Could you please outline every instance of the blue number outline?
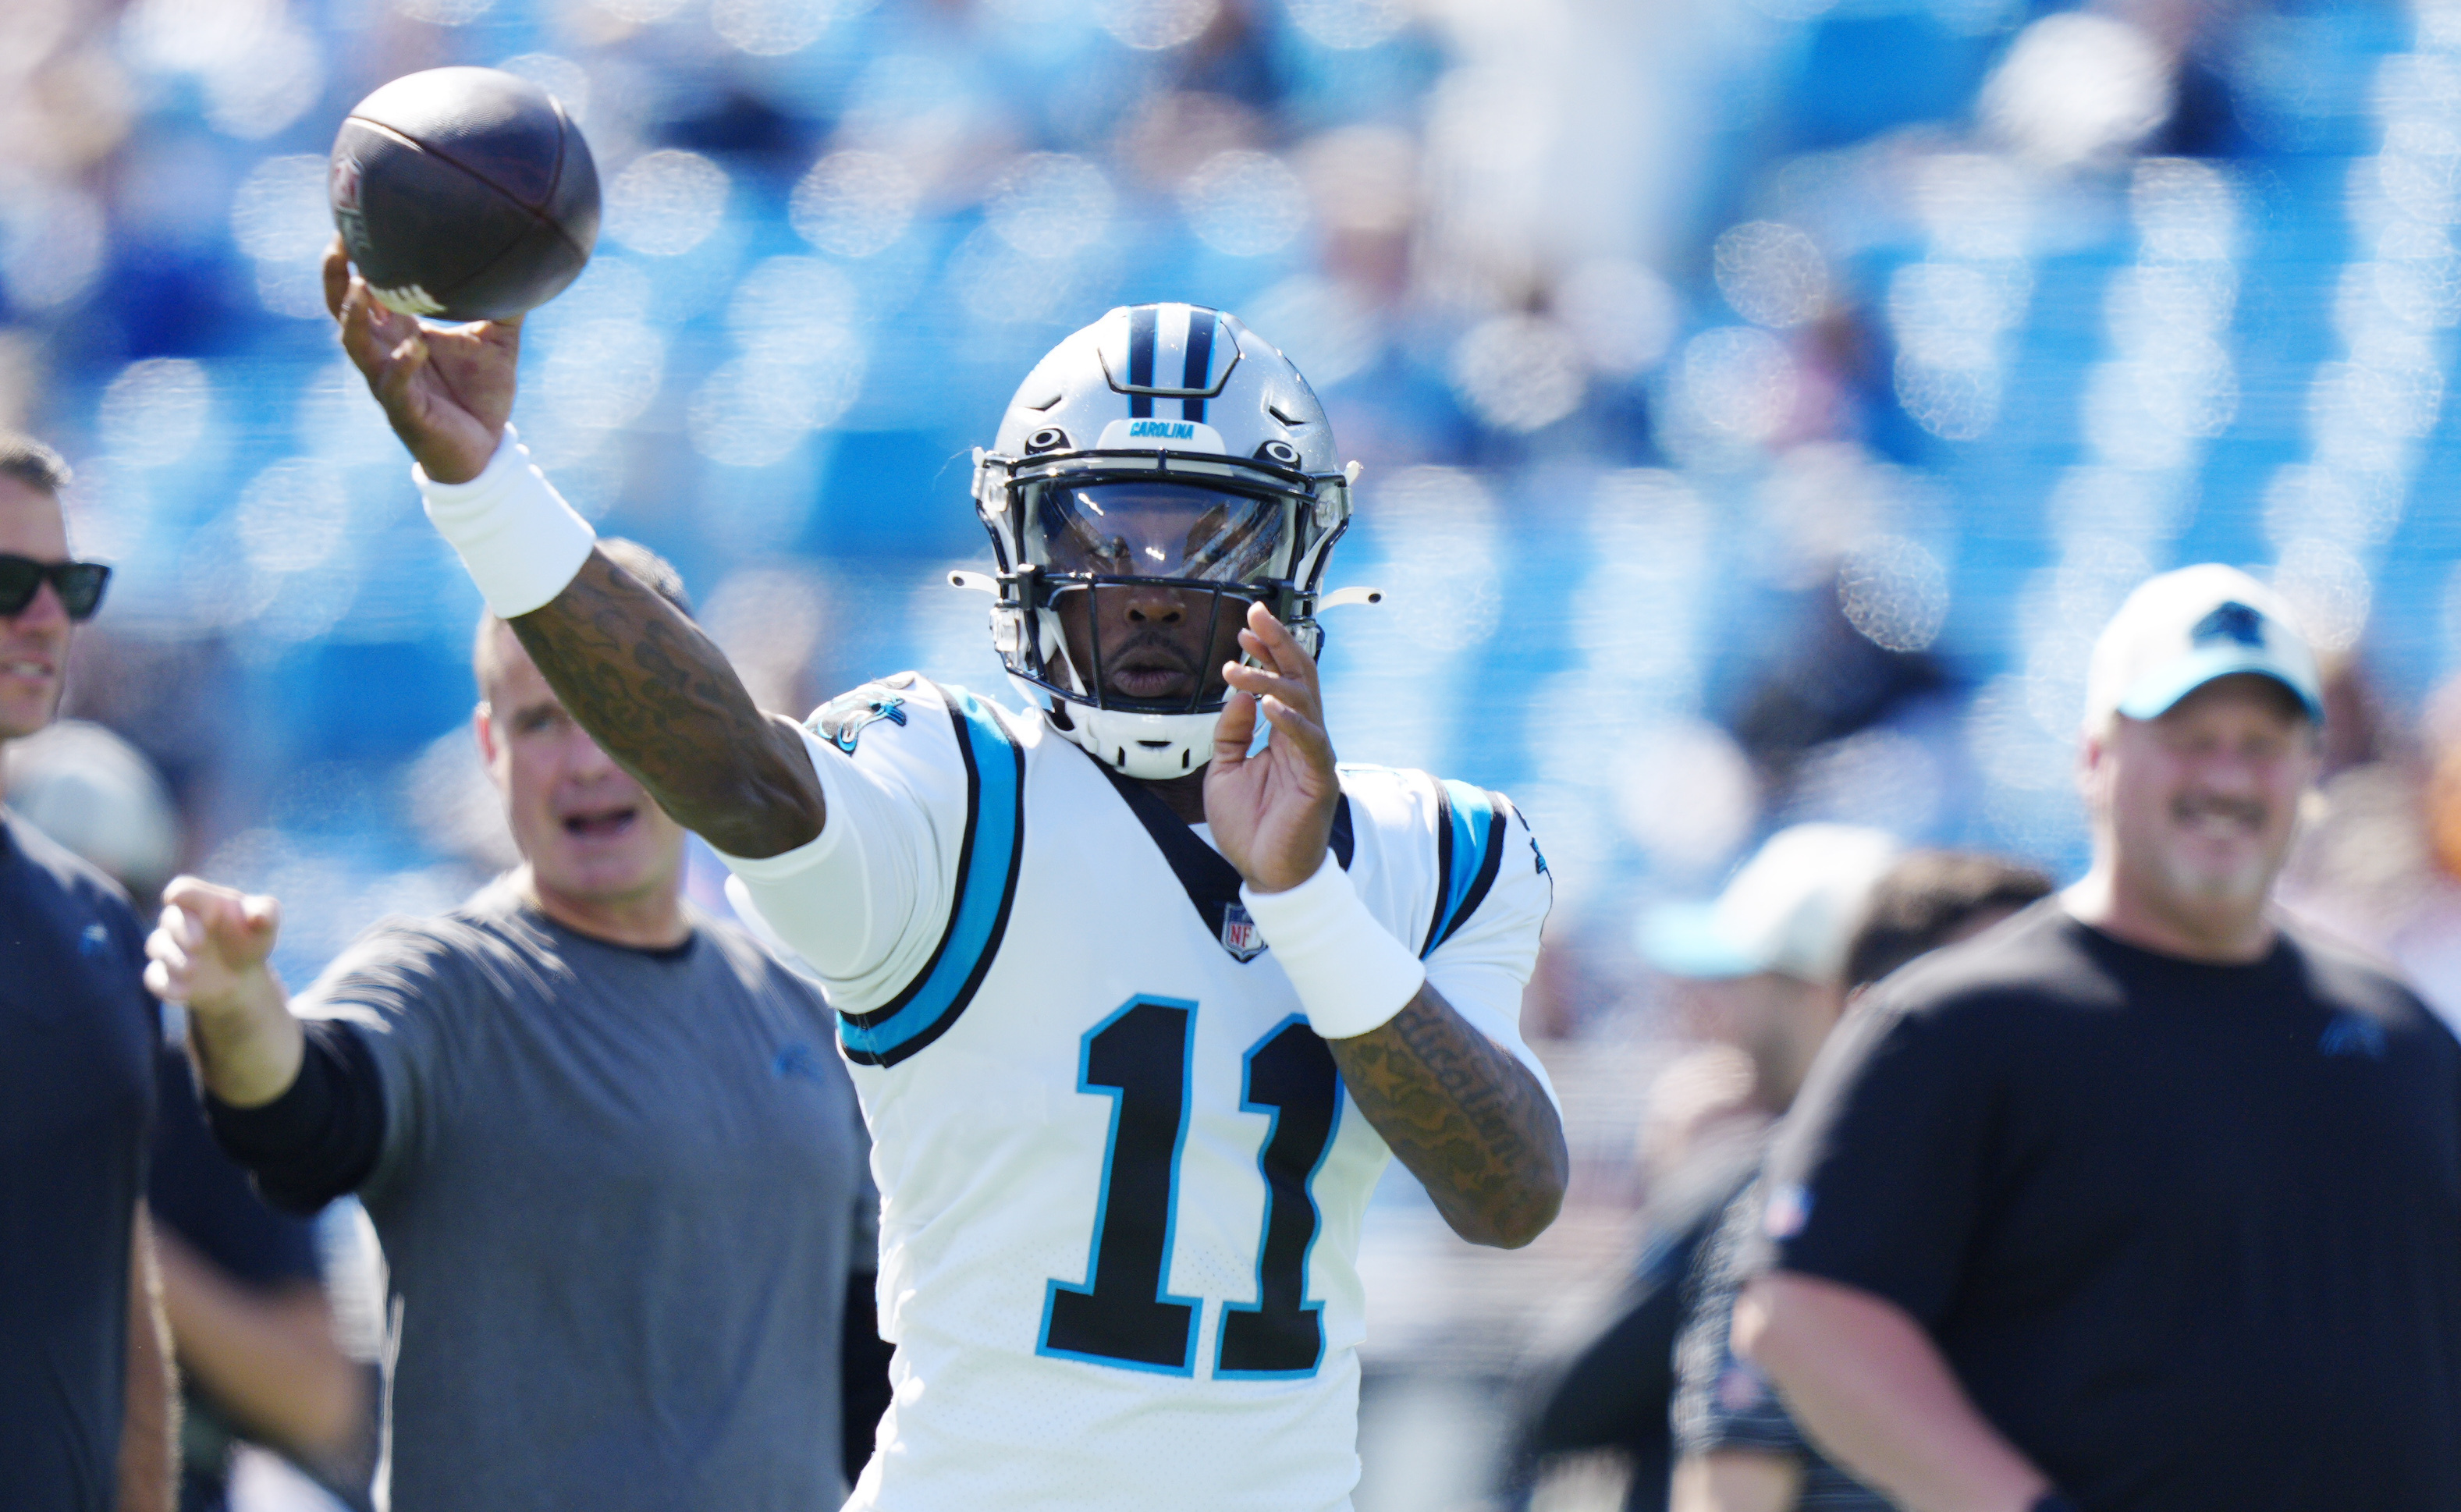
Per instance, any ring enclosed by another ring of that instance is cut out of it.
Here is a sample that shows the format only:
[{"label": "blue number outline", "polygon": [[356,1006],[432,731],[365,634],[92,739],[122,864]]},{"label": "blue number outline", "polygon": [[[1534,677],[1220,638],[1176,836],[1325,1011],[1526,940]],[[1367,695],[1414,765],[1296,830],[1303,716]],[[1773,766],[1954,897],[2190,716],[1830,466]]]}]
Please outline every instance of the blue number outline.
[{"label": "blue number outline", "polygon": [[1270,1120],[1255,1161],[1264,1190],[1254,1268],[1257,1300],[1252,1304],[1224,1303],[1215,1330],[1215,1356],[1211,1375],[1221,1379],[1301,1379],[1313,1377],[1320,1371],[1327,1343],[1322,1324],[1323,1298],[1310,1296],[1307,1282],[1312,1273],[1313,1251],[1324,1234],[1324,1215],[1313,1186],[1340,1135],[1342,1106],[1347,1100],[1337,1070],[1333,1111],[1325,1139],[1300,1185],[1316,1222],[1299,1260],[1303,1310],[1318,1314],[1318,1351],[1316,1360],[1304,1370],[1260,1371],[1224,1368],[1220,1362],[1230,1313],[1262,1313],[1265,1294],[1264,1268],[1275,1192],[1266,1163],[1279,1129],[1282,1106],[1253,1102],[1248,1095],[1253,1060],[1294,1025],[1306,1025],[1305,1014],[1293,1013],[1272,1027],[1251,1046],[1241,1060],[1242,1112],[1266,1114]]},{"label": "blue number outline", "polygon": [[[1081,1036],[1079,1093],[1107,1097],[1112,1105],[1092,1236],[1082,1285],[1073,1285],[1053,1277],[1048,1282],[1036,1350],[1037,1355],[1076,1360],[1102,1366],[1187,1377],[1194,1376],[1196,1340],[1204,1325],[1205,1299],[1173,1295],[1166,1290],[1175,1246],[1182,1156],[1192,1117],[1192,1066],[1197,1002],[1138,992]],[[1185,1010],[1188,1015],[1183,1039],[1180,1116],[1168,1168],[1168,1203],[1155,1300],[1158,1304],[1187,1306],[1192,1309],[1178,1368],[1057,1347],[1048,1344],[1056,1297],[1061,1291],[1089,1296],[1094,1293],[1103,1232],[1110,1211],[1111,1185],[1125,1095],[1123,1089],[1089,1082],[1093,1040],[1129,1012],[1145,1005]]]}]

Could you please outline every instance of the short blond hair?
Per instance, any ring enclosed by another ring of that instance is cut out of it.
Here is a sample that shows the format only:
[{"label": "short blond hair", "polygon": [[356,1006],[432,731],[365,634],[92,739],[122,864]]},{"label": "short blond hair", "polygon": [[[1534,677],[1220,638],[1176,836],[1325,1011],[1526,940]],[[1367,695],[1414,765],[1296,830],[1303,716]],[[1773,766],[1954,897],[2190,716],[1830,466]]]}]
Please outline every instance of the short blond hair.
[{"label": "short blond hair", "polygon": [[71,468],[56,451],[28,436],[0,429],[0,477],[6,477],[56,498],[66,489],[73,477]]}]

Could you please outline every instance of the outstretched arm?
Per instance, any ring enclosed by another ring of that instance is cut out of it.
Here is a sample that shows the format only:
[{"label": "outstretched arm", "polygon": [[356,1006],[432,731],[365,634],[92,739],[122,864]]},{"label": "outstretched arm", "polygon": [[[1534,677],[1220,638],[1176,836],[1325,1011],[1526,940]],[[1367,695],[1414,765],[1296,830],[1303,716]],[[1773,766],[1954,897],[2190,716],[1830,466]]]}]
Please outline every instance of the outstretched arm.
[{"label": "outstretched arm", "polygon": [[[792,722],[760,713],[716,645],[674,607],[592,547],[572,579],[545,602],[508,614],[508,621],[565,706],[606,752],[636,778],[670,815],[729,854],[761,858],[793,849],[819,835],[825,816],[817,774]],[[458,486],[482,479],[503,441],[516,389],[519,321],[444,330],[385,309],[351,269],[337,238],[324,265],[325,291],[346,351],[362,373],[398,437],[432,482]]]},{"label": "outstretched arm", "polygon": [[[1373,1014],[1410,989],[1406,980],[1381,1004],[1342,1005],[1328,1013],[1300,976],[1309,967],[1295,933],[1278,939],[1261,912],[1257,922],[1282,954],[1358,1107],[1426,1189],[1450,1226],[1471,1243],[1506,1247],[1526,1246],[1553,1221],[1563,1199],[1570,1162],[1559,1117],[1536,1076],[1509,1052],[1475,1028],[1423,978],[1399,1012],[1377,1022]],[[1339,790],[1315,662],[1260,604],[1252,607],[1240,645],[1264,667],[1228,666],[1225,673],[1233,691],[1218,727],[1206,782],[1207,814],[1214,838],[1259,899],[1303,887],[1348,886],[1346,880],[1320,878]],[[1248,754],[1260,708],[1273,729],[1264,752]],[[1361,933],[1362,953],[1381,957],[1408,948]],[[1375,1027],[1344,1033],[1338,1016],[1361,1009]],[[1382,931],[1353,898],[1347,902],[1362,930]],[[1339,953],[1343,942],[1327,939],[1316,947]]]},{"label": "outstretched arm", "polygon": [[573,718],[677,820],[727,854],[757,859],[794,849],[820,834],[825,814],[818,777],[796,724],[759,710],[717,647],[670,603],[595,549],[572,582],[546,607],[507,622]]}]

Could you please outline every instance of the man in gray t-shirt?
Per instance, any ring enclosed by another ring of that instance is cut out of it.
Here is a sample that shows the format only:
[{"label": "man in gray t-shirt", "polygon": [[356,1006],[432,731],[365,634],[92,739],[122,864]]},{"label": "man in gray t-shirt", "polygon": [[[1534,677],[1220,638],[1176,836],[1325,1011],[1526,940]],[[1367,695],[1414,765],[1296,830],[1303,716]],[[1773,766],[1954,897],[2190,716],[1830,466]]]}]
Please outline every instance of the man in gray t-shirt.
[{"label": "man in gray t-shirt", "polygon": [[[310,1207],[346,1190],[360,1192],[389,1260],[387,1469],[395,1512],[470,1507],[814,1512],[842,1499],[841,1364],[873,1341],[842,1337],[867,1302],[876,1244],[860,1118],[821,997],[742,933],[680,901],[682,832],[571,723],[509,628],[492,621],[480,631],[478,732],[526,862],[445,918],[378,924],[291,1006],[265,964],[275,927],[275,904],[185,878],[169,887],[148,983],[185,1001],[216,1132],[276,1202]],[[672,570],[643,551],[629,569],[672,586]]]}]

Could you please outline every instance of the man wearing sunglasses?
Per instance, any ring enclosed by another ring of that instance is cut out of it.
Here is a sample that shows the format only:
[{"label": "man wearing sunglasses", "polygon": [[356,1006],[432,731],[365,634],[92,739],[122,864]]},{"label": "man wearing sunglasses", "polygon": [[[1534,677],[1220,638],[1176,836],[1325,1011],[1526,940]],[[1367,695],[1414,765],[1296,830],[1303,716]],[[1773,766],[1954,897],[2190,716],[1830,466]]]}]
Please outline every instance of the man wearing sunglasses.
[{"label": "man wearing sunglasses", "polygon": [[[143,931],[116,884],[0,807],[0,1478],[9,1504],[93,1512],[171,1505],[170,1355],[142,1204],[153,1111],[160,1011],[141,986]],[[0,433],[0,743],[31,735],[50,723],[59,705],[74,625],[98,608],[109,569],[71,559],[59,494],[69,475],[56,454],[26,438]]]},{"label": "man wearing sunglasses", "polygon": [[1036,1512],[1336,1512],[1351,1504],[1364,1289],[1357,1256],[1367,1195],[1397,1155],[1459,1235],[1485,1246],[1525,1246],[1555,1216],[1569,1162],[1552,1090],[1517,1029],[1552,882],[1520,816],[1497,795],[1420,773],[1335,765],[1316,669],[1324,559],[1349,520],[1349,482],[1318,400],[1284,356],[1226,313],[1182,303],[1120,308],[1060,344],[1027,376],[976,465],[973,506],[992,536],[995,573],[954,576],[992,592],[991,634],[1027,712],[903,673],[827,704],[803,725],[759,712],[716,647],[607,558],[509,435],[517,330],[434,330],[382,309],[335,254],[326,271],[344,343],[419,465],[430,514],[576,719],[675,817],[730,857],[732,897],[803,958],[825,986],[872,1133],[882,1208],[881,1317],[895,1395],[849,1509]]}]

